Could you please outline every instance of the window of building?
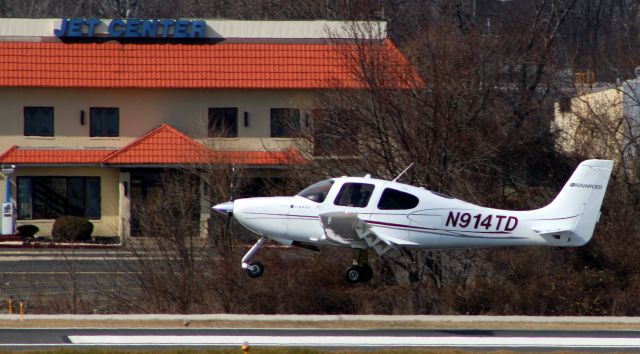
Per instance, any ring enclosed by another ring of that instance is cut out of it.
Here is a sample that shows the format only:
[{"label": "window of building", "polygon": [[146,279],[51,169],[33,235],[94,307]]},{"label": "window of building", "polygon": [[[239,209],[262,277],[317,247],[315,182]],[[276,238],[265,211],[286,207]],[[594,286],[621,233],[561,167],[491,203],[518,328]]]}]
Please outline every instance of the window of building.
[{"label": "window of building", "polygon": [[54,107],[24,107],[24,136],[54,136]]},{"label": "window of building", "polygon": [[291,108],[272,108],[270,114],[271,137],[287,137],[285,138],[296,137],[300,132],[301,127],[300,124],[300,110]]},{"label": "window of building", "polygon": [[28,176],[26,177],[17,177],[18,201],[18,219],[54,219],[66,215],[80,216],[90,219],[100,219],[101,215],[100,206],[100,177],[68,177]]},{"label": "window of building", "polygon": [[[312,111],[313,125],[314,155],[326,157],[333,156],[352,156],[357,154],[358,148],[356,141],[358,141],[360,127],[349,123],[355,121],[348,116],[351,112],[345,110],[337,111],[331,111],[324,109],[316,109]],[[349,135],[345,137],[344,131],[350,131]],[[350,118],[344,120],[345,116]]]},{"label": "window of building", "polygon": [[119,137],[119,108],[108,108],[92,107],[90,110],[90,137]]},{"label": "window of building", "polygon": [[208,137],[226,137],[230,138],[234,137],[238,137],[238,109],[234,107],[230,107],[226,108],[210,108],[208,118]]},{"label": "window of building", "polygon": [[383,192],[379,202],[378,203],[378,209],[383,210],[403,210],[415,208],[419,203],[419,199],[413,195],[408,193],[389,188],[386,188]]},{"label": "window of building", "polygon": [[334,203],[341,206],[362,207],[366,207],[368,203],[375,185],[370,184],[358,183],[345,183],[342,187],[336,198]]}]

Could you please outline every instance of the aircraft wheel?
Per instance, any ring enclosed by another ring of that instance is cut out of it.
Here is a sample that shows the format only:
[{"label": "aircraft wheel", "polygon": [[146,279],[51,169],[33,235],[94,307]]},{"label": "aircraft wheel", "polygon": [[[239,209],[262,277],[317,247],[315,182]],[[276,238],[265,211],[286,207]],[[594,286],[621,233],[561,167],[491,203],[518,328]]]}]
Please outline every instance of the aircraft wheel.
[{"label": "aircraft wheel", "polygon": [[358,282],[362,281],[363,275],[363,269],[361,266],[357,265],[353,265],[348,267],[345,272],[345,278],[349,283],[354,284]]},{"label": "aircraft wheel", "polygon": [[360,280],[360,282],[361,282],[365,283],[370,281],[372,279],[373,275],[373,271],[371,267],[367,264],[363,264],[365,265],[361,265],[362,271],[362,276]]},{"label": "aircraft wheel", "polygon": [[252,278],[257,278],[261,276],[263,274],[264,270],[264,266],[259,262],[253,262],[248,266],[250,267],[245,268],[246,273]]}]

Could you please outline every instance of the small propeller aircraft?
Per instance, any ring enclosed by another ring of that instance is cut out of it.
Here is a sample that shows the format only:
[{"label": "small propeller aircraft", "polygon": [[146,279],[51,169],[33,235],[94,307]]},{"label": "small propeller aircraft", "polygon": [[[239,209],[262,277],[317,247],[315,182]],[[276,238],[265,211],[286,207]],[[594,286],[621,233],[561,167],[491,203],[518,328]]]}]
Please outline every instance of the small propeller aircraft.
[{"label": "small propeller aircraft", "polygon": [[261,237],[242,259],[242,266],[250,277],[260,277],[265,266],[251,260],[260,247],[269,239],[288,245],[318,250],[318,246],[335,246],[352,248],[354,252],[353,263],[346,269],[345,278],[349,283],[368,282],[374,273],[367,263],[368,250],[372,249],[380,256],[391,250],[474,248],[513,246],[560,246],[565,247],[582,246],[592,238],[614,162],[609,160],[588,160],[581,163],[557,196],[550,204],[539,209],[527,211],[512,211],[482,207],[421,188],[395,182],[402,174],[392,181],[363,177],[344,177],[328,179],[314,184],[291,197],[262,197],[239,199],[213,206],[213,210],[235,217],[240,224]]}]

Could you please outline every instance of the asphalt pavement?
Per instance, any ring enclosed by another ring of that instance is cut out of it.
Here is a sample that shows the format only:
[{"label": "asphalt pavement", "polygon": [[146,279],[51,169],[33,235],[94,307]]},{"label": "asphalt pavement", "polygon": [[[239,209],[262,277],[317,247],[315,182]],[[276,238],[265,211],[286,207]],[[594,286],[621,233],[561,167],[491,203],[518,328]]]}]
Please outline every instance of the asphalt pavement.
[{"label": "asphalt pavement", "polygon": [[0,248],[0,299],[4,298],[25,299],[35,295],[54,295],[69,292],[70,283],[85,294],[102,291],[110,287],[110,283],[118,282],[124,274],[122,265],[135,260],[126,250],[109,247],[102,249],[33,248]]},{"label": "asphalt pavement", "polygon": [[542,351],[555,350],[571,351],[622,352],[640,352],[640,332],[634,331],[528,331],[450,330],[382,329],[351,329],[343,330],[295,329],[91,329],[0,329],[0,348],[5,350],[36,349],[57,347],[85,348],[90,347],[103,348],[140,349],[151,350],[159,348],[192,348],[239,347],[244,343],[257,347],[356,348],[364,349],[397,347],[404,348],[459,348],[467,350],[494,350],[501,349]]}]

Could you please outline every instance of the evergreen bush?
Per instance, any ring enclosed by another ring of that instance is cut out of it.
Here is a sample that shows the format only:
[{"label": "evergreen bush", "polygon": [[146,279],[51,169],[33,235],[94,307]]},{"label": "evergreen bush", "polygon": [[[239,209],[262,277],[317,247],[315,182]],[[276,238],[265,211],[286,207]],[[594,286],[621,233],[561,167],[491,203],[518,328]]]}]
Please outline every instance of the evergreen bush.
[{"label": "evergreen bush", "polygon": [[22,225],[17,227],[18,235],[22,238],[33,238],[38,231],[39,233],[39,229],[38,227],[34,225],[29,224],[27,225]]},{"label": "evergreen bush", "polygon": [[53,226],[52,235],[55,242],[82,242],[91,241],[91,235],[93,231],[93,224],[85,218],[76,216],[62,216],[57,218]]}]

